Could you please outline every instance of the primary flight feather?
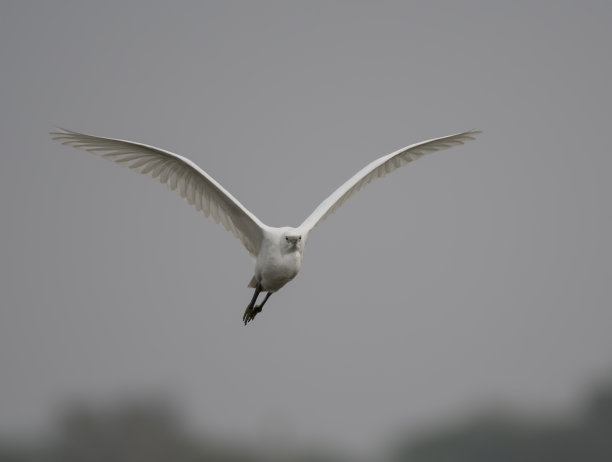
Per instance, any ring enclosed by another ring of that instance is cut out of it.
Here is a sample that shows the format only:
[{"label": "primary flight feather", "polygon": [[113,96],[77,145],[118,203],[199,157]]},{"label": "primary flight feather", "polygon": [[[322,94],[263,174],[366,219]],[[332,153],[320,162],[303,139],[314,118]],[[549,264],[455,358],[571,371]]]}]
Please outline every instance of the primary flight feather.
[{"label": "primary flight feather", "polygon": [[[54,139],[62,143],[106,158],[140,173],[155,178],[172,190],[176,191],[199,211],[221,225],[239,239],[250,254],[256,258],[255,270],[249,286],[255,289],[253,296],[243,315],[245,325],[255,318],[271,295],[296,276],[300,268],[305,244],[311,230],[340,207],[351,196],[373,180],[384,176],[400,167],[429,153],[449,148],[473,139],[480,131],[474,130],[429,140],[414,144],[377,159],[359,171],[322,202],[300,226],[279,228],[267,226],[245,207],[208,174],[187,158],[152,146],[125,140],[94,136],[63,129],[50,133]],[[262,302],[256,306],[258,295],[263,291],[267,292]]]}]

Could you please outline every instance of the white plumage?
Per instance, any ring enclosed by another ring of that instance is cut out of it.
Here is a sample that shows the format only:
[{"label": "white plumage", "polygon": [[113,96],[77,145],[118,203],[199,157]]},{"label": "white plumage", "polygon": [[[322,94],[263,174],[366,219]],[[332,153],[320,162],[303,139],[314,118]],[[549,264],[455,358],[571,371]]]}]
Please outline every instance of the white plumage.
[{"label": "white plumage", "polygon": [[[199,211],[223,226],[240,240],[249,253],[256,258],[254,275],[249,285],[256,290],[242,318],[245,324],[252,320],[262,309],[269,296],[294,278],[300,269],[304,247],[310,231],[335,211],[352,195],[376,178],[380,178],[400,167],[429,153],[460,145],[481,132],[474,130],[425,141],[411,145],[373,161],[348,180],[319,205],[309,217],[297,228],[287,227],[278,228],[267,226],[262,222],[210,176],[189,159],[149,145],[123,140],[93,136],[63,129],[50,133],[54,139],[64,144],[107,158],[121,165],[156,179],[178,193]],[[260,291],[268,292],[261,304],[255,305]]]}]

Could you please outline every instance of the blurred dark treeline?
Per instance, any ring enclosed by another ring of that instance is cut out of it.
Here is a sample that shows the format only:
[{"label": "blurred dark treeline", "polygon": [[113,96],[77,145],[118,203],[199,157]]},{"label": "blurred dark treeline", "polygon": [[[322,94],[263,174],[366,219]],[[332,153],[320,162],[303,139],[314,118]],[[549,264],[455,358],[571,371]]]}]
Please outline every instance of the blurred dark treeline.
[{"label": "blurred dark treeline", "polygon": [[72,404],[59,417],[48,441],[29,441],[17,443],[6,438],[0,438],[0,462],[202,462],[206,461],[225,462],[269,462],[278,461],[301,462],[337,462],[345,460],[340,457],[320,454],[306,450],[290,450],[282,445],[267,449],[255,449],[232,439],[204,438],[189,431],[173,406],[166,401],[148,399],[143,401],[131,401],[111,407],[93,407],[83,404]]},{"label": "blurred dark treeline", "polygon": [[426,434],[401,441],[394,447],[392,461],[399,462],[540,462],[612,462],[612,381],[593,391],[574,415],[546,419],[540,416],[516,416],[509,413],[485,413],[444,428],[436,428]]},{"label": "blurred dark treeline", "polygon": [[[95,409],[85,406],[72,406],[58,419],[57,427],[48,441],[28,441],[19,443],[6,439],[0,440],[0,462],[201,462],[206,461],[229,462],[335,462],[350,461],[349,457],[317,448],[310,451],[287,448],[282,445],[272,449],[253,448],[238,441],[201,438],[193,434],[186,428],[172,407],[162,402],[151,401],[147,403],[121,405],[114,409]],[[513,416],[508,413],[489,413],[467,419],[454,425],[435,428],[420,436],[407,434],[389,444],[385,459],[390,462],[575,462],[612,462],[612,381],[590,395],[576,414],[562,418],[546,419],[537,416],[527,417]]]}]

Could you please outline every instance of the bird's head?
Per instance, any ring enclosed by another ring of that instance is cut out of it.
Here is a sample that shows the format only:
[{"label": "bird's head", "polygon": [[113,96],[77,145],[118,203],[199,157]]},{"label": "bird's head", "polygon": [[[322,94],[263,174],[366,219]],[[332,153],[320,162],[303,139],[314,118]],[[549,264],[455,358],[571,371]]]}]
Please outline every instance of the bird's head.
[{"label": "bird's head", "polygon": [[293,229],[289,229],[283,233],[281,245],[282,244],[287,250],[292,251],[297,250],[302,251],[303,247],[304,241],[303,235],[297,230]]},{"label": "bird's head", "polygon": [[289,245],[294,247],[299,245],[302,239],[302,235],[285,235],[285,240]]}]

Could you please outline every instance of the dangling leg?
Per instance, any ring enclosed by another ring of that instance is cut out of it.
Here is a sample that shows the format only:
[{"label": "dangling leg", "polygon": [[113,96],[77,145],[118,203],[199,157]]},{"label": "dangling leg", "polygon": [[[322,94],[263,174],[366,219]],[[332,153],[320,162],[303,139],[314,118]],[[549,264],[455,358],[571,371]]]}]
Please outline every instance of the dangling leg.
[{"label": "dangling leg", "polygon": [[253,308],[257,313],[261,312],[263,307],[272,293],[273,292],[267,292],[267,293],[263,301],[260,305],[258,305]]},{"label": "dangling leg", "polygon": [[255,313],[253,308],[259,294],[262,290],[262,286],[258,283],[255,288],[253,296],[243,315],[243,320],[245,325],[250,321],[254,319],[256,312]]},{"label": "dangling leg", "polygon": [[258,305],[253,306],[250,311],[249,314],[249,319],[245,320],[245,324],[246,326],[247,322],[252,321],[255,317],[257,314],[261,312],[263,307],[268,299],[272,293],[268,291],[262,303]]},{"label": "dangling leg", "polygon": [[253,306],[256,301],[257,297],[262,290],[261,285],[258,284],[252,299],[243,316],[243,320],[245,325],[249,322],[253,320],[257,314],[261,312],[263,307],[273,292],[267,292],[265,297],[261,304]]}]

